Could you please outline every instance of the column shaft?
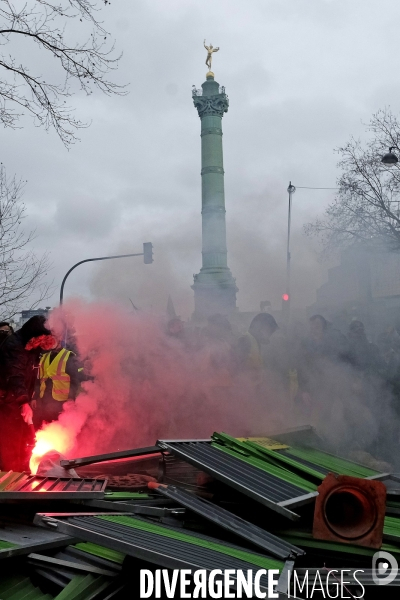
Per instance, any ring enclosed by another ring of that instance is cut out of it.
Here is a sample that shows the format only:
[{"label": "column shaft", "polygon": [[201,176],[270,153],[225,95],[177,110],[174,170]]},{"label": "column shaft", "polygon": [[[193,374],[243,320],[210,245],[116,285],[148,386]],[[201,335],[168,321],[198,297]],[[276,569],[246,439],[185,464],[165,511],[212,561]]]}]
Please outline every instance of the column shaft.
[{"label": "column shaft", "polygon": [[215,313],[227,314],[236,309],[236,284],[227,263],[227,255],[225,209],[224,176],[222,138],[222,116],[228,109],[228,99],[223,88],[221,91],[218,83],[214,81],[214,76],[210,72],[207,76],[207,81],[203,83],[201,95],[197,90],[193,90],[193,100],[201,121],[201,167],[202,189],[202,267],[198,275],[194,275],[195,309],[194,317],[200,319]]}]

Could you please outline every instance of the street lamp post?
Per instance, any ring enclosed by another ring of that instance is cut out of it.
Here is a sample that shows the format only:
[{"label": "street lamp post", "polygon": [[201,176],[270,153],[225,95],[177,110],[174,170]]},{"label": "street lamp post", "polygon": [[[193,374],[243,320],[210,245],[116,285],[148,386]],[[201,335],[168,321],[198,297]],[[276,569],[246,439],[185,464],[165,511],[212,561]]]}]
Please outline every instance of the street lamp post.
[{"label": "street lamp post", "polygon": [[71,267],[65,275],[62,281],[60,289],[60,307],[63,303],[63,299],[65,283],[69,275],[75,268],[84,263],[89,262],[104,260],[132,257],[139,256],[143,256],[145,264],[149,264],[153,262],[152,251],[152,244],[148,242],[143,244],[143,251],[144,252],[140,253],[121,255],[110,256],[104,257],[91,258],[80,261]]},{"label": "street lamp post", "polygon": [[319,187],[299,186],[295,187],[290,180],[287,190],[289,195],[288,210],[288,223],[287,246],[287,256],[286,279],[286,291],[282,296],[282,316],[285,323],[290,321],[291,287],[291,256],[290,245],[291,225],[292,199],[293,193],[298,189],[327,190],[337,190],[340,188],[330,187]]},{"label": "street lamp post", "polygon": [[288,204],[288,222],[287,245],[287,258],[286,281],[286,291],[282,297],[282,314],[285,321],[290,319],[290,272],[291,262],[290,243],[291,223],[292,201],[292,196],[296,189],[290,182],[287,189],[289,197]]}]

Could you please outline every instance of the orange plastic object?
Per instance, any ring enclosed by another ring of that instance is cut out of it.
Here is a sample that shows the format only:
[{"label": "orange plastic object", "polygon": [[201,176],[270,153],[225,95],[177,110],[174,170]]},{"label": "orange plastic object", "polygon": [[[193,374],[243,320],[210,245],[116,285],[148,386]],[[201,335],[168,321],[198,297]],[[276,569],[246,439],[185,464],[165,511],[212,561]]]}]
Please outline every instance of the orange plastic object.
[{"label": "orange plastic object", "polygon": [[386,504],[386,488],[383,482],[347,476],[339,476],[329,473],[318,488],[319,495],[316,500],[313,528],[313,538],[376,548],[381,548]]},{"label": "orange plastic object", "polygon": [[149,481],[147,485],[149,489],[157,489],[159,487],[167,487],[166,485],[151,481],[150,483]]}]

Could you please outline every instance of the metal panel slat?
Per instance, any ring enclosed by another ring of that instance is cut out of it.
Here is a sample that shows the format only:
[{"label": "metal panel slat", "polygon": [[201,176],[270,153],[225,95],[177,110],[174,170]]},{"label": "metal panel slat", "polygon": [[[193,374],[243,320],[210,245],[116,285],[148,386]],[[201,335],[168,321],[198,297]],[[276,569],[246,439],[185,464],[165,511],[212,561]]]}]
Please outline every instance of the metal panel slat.
[{"label": "metal panel slat", "polygon": [[70,480],[62,479],[60,478],[56,483],[52,491],[57,492],[65,491],[69,491],[70,490],[66,489],[66,482]]},{"label": "metal panel slat", "polygon": [[[81,483],[76,487],[77,491],[83,489],[81,488],[85,488],[86,484],[86,479],[83,479]],[[90,489],[92,488],[92,484],[90,484]]]},{"label": "metal panel slat", "polygon": [[50,484],[46,489],[48,490],[46,491],[50,491],[54,489],[57,485],[59,481],[57,478],[57,480],[51,483]]},{"label": "metal panel slat", "polygon": [[74,481],[75,480],[71,478],[70,480],[69,478],[69,480],[64,487],[64,491],[70,491],[70,487],[71,487]]},{"label": "metal panel slat", "polygon": [[[59,530],[71,533],[85,540],[100,544],[105,546],[168,568],[191,568],[212,570],[218,568],[222,570],[230,569],[247,571],[249,569],[255,570],[261,567],[240,559],[222,553],[215,550],[198,546],[187,541],[183,541],[128,526],[106,521],[95,517],[71,517],[64,520],[52,518],[46,521],[46,515],[37,515],[36,522],[48,526],[50,521],[53,526],[57,524]],[[262,576],[261,581],[262,588],[267,589],[268,581],[267,576]],[[206,536],[196,536],[191,533],[192,536],[207,539]],[[212,541],[220,543],[219,541],[208,538]],[[223,544],[231,547],[233,545]]]},{"label": "metal panel slat", "polygon": [[323,475],[327,475],[329,473],[329,469],[327,469],[310,461],[303,459],[289,453],[291,452],[288,451],[284,451],[286,452],[282,452],[282,455],[290,458],[294,460],[300,464],[311,468],[320,473]]},{"label": "metal panel slat", "polygon": [[105,480],[95,480],[95,482],[93,485],[93,487],[94,491],[99,490],[97,491],[102,491],[106,486],[106,482],[103,481]]},{"label": "metal panel slat", "polygon": [[26,473],[15,473],[11,471],[6,473],[4,477],[0,480],[0,491],[5,491],[8,487],[12,488],[16,485],[20,485],[21,481],[25,481],[28,477]]},{"label": "metal panel slat", "polygon": [[[215,454],[215,452],[210,455],[205,448],[198,446],[195,448],[184,446],[186,447],[178,447],[174,446],[173,448],[184,457],[200,461],[203,466],[207,466],[215,471],[226,471],[228,468],[230,476],[242,476],[243,466],[242,464],[237,464],[234,459],[230,461],[231,456],[219,456]],[[247,479],[252,480],[254,492],[262,490],[262,485],[260,482],[260,473],[256,473],[258,477],[254,477],[254,473],[247,473]],[[273,501],[278,500],[274,493],[274,488],[270,488],[270,496]]]},{"label": "metal panel slat", "polygon": [[[183,562],[187,560],[196,565],[203,565],[210,568],[217,568],[226,569],[231,568],[247,570],[258,568],[252,564],[210,549],[205,549],[200,547],[176,540],[171,541],[171,538],[163,538],[154,534],[142,535],[143,532],[128,535],[124,529],[118,530],[120,539],[129,543],[133,546],[142,546],[175,558]],[[93,527],[92,530],[103,534],[112,536],[115,535],[115,528],[107,528]]]},{"label": "metal panel slat", "polygon": [[172,486],[161,486],[156,489],[159,493],[177,502],[186,508],[193,511],[207,519],[245,539],[260,547],[264,550],[281,559],[285,559],[291,556],[300,555],[304,554],[304,551],[257,526],[204,499]]},{"label": "metal panel slat", "polygon": [[[211,446],[196,445],[195,451],[205,458],[209,458],[219,466],[223,468],[226,464],[243,479],[260,491],[268,484],[268,488],[272,493],[276,494],[276,500],[280,501],[291,498],[295,495],[302,495],[306,492],[302,489],[254,466],[244,462],[238,457],[234,457],[219,450]],[[192,453],[192,446],[188,451]]]},{"label": "metal panel slat", "polygon": [[[47,478],[39,478],[35,476],[27,476],[25,480],[20,482],[18,486],[14,485],[12,491],[32,491],[38,487],[43,481],[43,480]],[[8,491],[7,489],[4,491]]]},{"label": "metal panel slat", "polygon": [[85,573],[89,573],[99,575],[103,575],[111,577],[114,577],[119,574],[116,571],[95,566],[86,563],[73,561],[63,558],[43,555],[36,553],[30,553],[28,556],[28,563],[34,564],[45,567],[48,566],[55,568],[60,567],[64,567],[68,569],[79,571]]},{"label": "metal panel slat", "polygon": [[167,442],[160,440],[158,444],[161,448],[179,456],[199,468],[207,472],[228,485],[261,503],[293,520],[297,519],[298,515],[287,508],[285,504],[302,504],[313,500],[317,493],[307,493],[304,489],[280,479],[258,468],[215,448],[208,442]]},{"label": "metal panel slat", "polygon": [[103,499],[106,486],[107,480],[72,478],[67,478],[28,476],[25,474],[15,474],[17,478],[2,477],[5,488],[0,490],[0,502],[18,499],[19,500],[28,500],[37,499],[41,496],[50,499],[95,499],[93,498]]},{"label": "metal panel slat", "polygon": [[[47,488],[51,486],[54,483],[54,481],[47,477],[43,478],[38,478],[38,482],[36,487],[35,488],[36,491],[47,491]],[[55,483],[57,484],[58,482],[57,480]]]},{"label": "metal panel slat", "polygon": [[[176,559],[183,562],[190,561],[191,564],[198,565],[197,568],[205,568],[209,570],[217,568],[224,570],[229,569],[242,570],[245,572],[249,569],[256,570],[261,567],[235,557],[230,556],[212,549],[206,549],[196,545],[170,538],[127,526],[121,525],[115,528],[116,523],[110,523],[97,519],[102,524],[92,524],[91,527],[104,535],[115,535],[117,532],[120,540],[126,541],[131,544],[144,547],[155,552],[160,552],[165,555],[171,554]],[[267,588],[268,578],[264,576],[261,579],[261,585]],[[193,536],[202,538],[207,540],[207,536]],[[220,543],[219,540],[208,538],[212,541]],[[223,544],[232,547],[232,544]],[[262,556],[264,559],[269,557]]]},{"label": "metal panel slat", "polygon": [[[234,459],[228,455],[220,457],[214,453],[210,455],[204,448],[199,447],[193,448],[182,447],[171,446],[171,451],[175,450],[178,453],[184,458],[190,459],[199,463],[204,469],[208,468],[213,475],[229,473],[229,477],[239,479],[241,484],[245,486],[251,485],[253,491],[262,494],[265,492],[265,482],[261,482],[261,477],[265,474],[259,470],[255,473],[250,470],[246,473],[243,472],[243,464],[238,463],[239,459]],[[284,497],[276,490],[276,482],[273,482],[268,488],[268,497],[275,502],[281,501]]]},{"label": "metal panel slat", "polygon": [[[232,470],[250,483],[257,489],[262,489],[268,482],[268,488],[272,493],[276,494],[275,499],[281,501],[292,498],[295,495],[304,495],[305,491],[301,488],[290,483],[256,467],[240,460],[240,458],[232,457],[231,455],[223,453],[216,448],[198,445],[195,450],[204,458],[209,458],[219,466],[223,467],[227,464]],[[190,453],[192,449],[184,449]],[[262,474],[262,480],[259,479]]]},{"label": "metal panel slat", "polygon": [[6,491],[10,490],[22,489],[25,487],[30,486],[31,481],[35,478],[25,473],[21,475],[23,476],[16,477],[9,481],[9,483],[4,486],[1,491]]},{"label": "metal panel slat", "polygon": [[13,473],[12,471],[7,471],[9,472],[0,472],[0,490],[3,489],[6,484],[7,481],[9,480]]}]

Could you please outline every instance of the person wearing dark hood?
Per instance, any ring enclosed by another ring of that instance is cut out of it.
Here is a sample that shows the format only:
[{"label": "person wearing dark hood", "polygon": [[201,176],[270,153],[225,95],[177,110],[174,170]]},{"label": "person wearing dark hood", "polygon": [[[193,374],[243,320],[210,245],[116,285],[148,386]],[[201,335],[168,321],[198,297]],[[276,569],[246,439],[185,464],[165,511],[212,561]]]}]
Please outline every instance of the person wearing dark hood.
[{"label": "person wearing dark hood", "polygon": [[309,395],[309,388],[310,380],[318,379],[322,366],[330,362],[338,364],[341,363],[349,363],[350,355],[349,343],[347,339],[340,331],[336,329],[321,315],[313,315],[309,320],[309,335],[302,341],[298,360],[299,362],[299,380],[301,393]]},{"label": "person wearing dark hood", "polygon": [[[366,334],[364,324],[358,320],[353,320],[349,326],[347,337],[350,345],[350,362],[353,368],[352,375],[352,391],[356,406],[363,406],[363,410],[371,413],[375,426],[374,434],[368,429],[368,436],[364,435],[365,440],[363,447],[376,456],[390,462],[392,458],[390,448],[396,446],[396,427],[392,415],[392,405],[393,399],[390,384],[387,375],[387,367],[378,347],[369,341]],[[358,422],[358,414],[353,420]]]},{"label": "person wearing dark hood", "polygon": [[358,320],[353,320],[349,326],[347,338],[348,337],[350,348],[350,362],[358,371],[373,375],[374,374],[383,373],[385,369],[383,358],[381,356],[378,346],[368,341],[365,331],[364,324]]},{"label": "person wearing dark hood", "polygon": [[393,406],[398,419],[400,416],[400,336],[395,326],[388,326],[383,332],[378,335],[377,340],[378,347],[385,365],[386,379],[393,398]]},{"label": "person wearing dark hood", "polygon": [[265,364],[264,347],[271,345],[271,340],[278,330],[278,326],[273,316],[268,313],[260,313],[253,318],[249,327],[248,332],[238,339],[237,348],[238,369],[247,374],[255,387],[257,387],[262,383],[264,376],[264,366],[270,366]]},{"label": "person wearing dark hood", "polygon": [[30,319],[15,333],[7,337],[1,349],[2,360],[4,365],[4,375],[1,383],[0,410],[1,433],[0,440],[0,466],[3,471],[13,470],[18,471],[29,470],[29,463],[28,446],[32,439],[32,410],[30,404],[34,390],[40,356],[42,352],[50,349],[55,346],[57,342],[45,325],[46,319],[42,316],[35,316]]},{"label": "person wearing dark hood", "polygon": [[309,335],[303,339],[298,350],[297,369],[299,389],[296,400],[298,408],[309,418],[311,413],[319,411],[323,403],[322,399],[329,396],[333,399],[342,395],[342,391],[339,389],[340,379],[337,369],[350,363],[350,354],[349,343],[346,337],[322,316],[317,314],[309,318]]},{"label": "person wearing dark hood", "polygon": [[258,372],[263,366],[262,345],[270,343],[271,336],[278,330],[278,326],[273,316],[268,313],[260,313],[253,318],[247,333],[240,337],[238,341],[238,353],[240,365],[246,369],[254,370]]},{"label": "person wearing dark hood", "polygon": [[12,326],[8,322],[4,321],[3,321],[1,322],[0,323],[0,332],[1,336],[5,336],[6,337],[14,333],[14,330]]}]

